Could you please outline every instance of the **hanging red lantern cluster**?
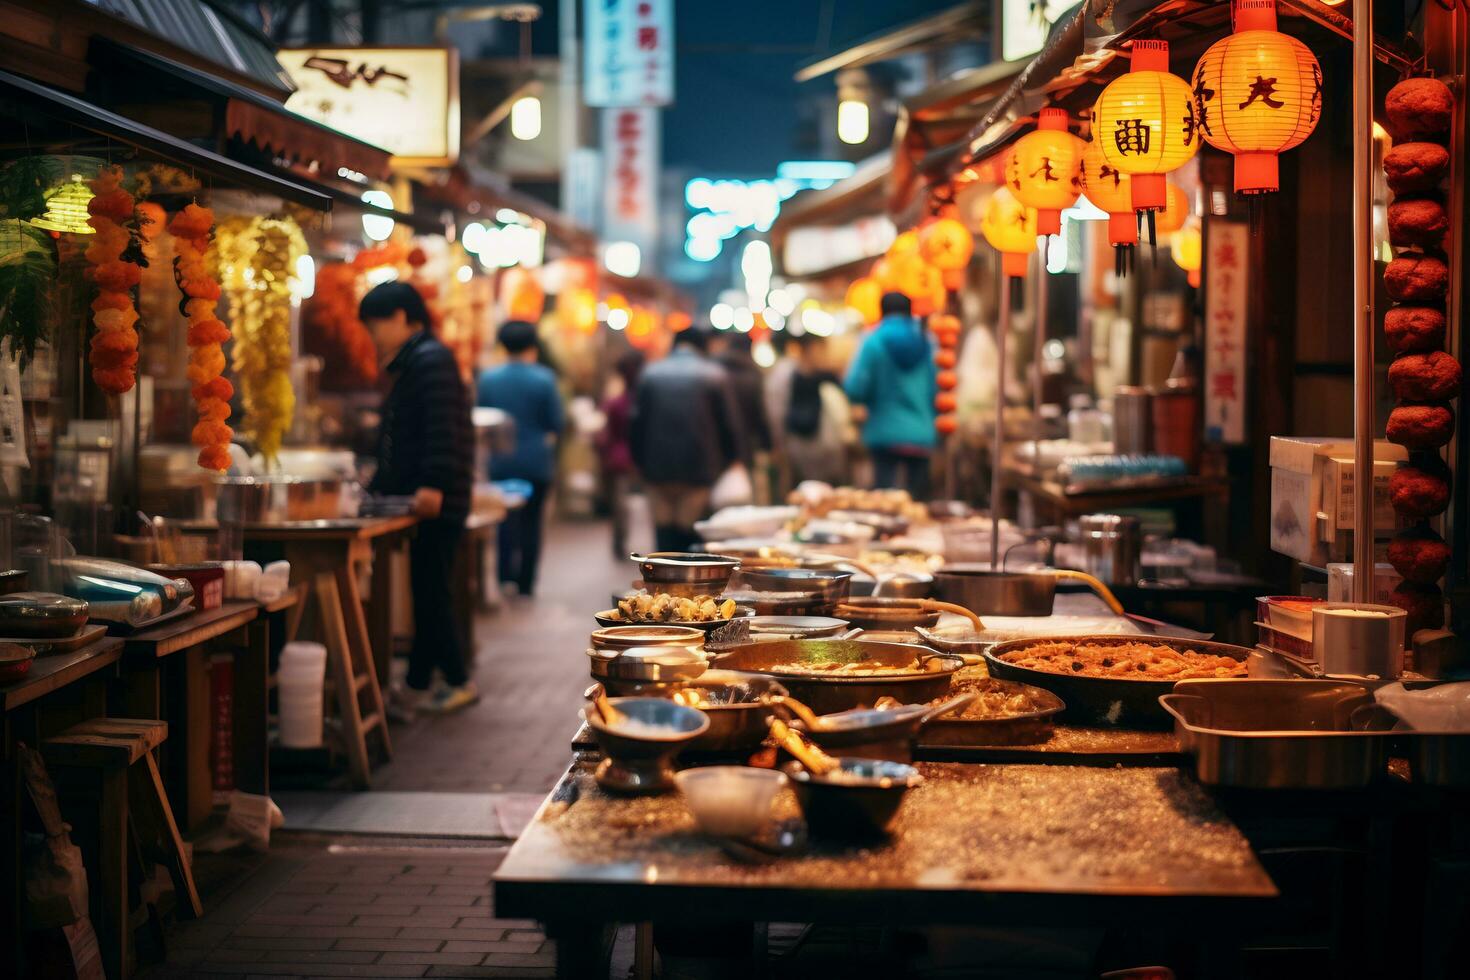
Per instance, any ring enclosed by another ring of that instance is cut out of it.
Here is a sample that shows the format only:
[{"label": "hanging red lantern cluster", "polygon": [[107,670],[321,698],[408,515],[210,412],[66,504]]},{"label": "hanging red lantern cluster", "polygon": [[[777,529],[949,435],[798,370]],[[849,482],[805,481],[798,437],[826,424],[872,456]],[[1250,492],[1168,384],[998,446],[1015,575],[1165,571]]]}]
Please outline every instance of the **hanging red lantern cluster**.
[{"label": "hanging red lantern cluster", "polygon": [[958,317],[946,313],[933,315],[930,319],[930,327],[936,341],[935,360],[939,390],[936,394],[934,404],[936,410],[935,429],[942,436],[952,434],[958,427],[956,415],[957,400],[953,390],[959,382],[955,370],[957,363],[957,349],[961,332],[961,324]]},{"label": "hanging red lantern cluster", "polygon": [[1449,508],[1453,475],[1439,452],[1454,436],[1455,416],[1450,401],[1460,394],[1463,374],[1460,363],[1444,349],[1446,330],[1444,307],[1451,279],[1444,249],[1447,227],[1442,188],[1450,172],[1449,154],[1444,147],[1456,103],[1450,89],[1437,79],[1411,78],[1397,84],[1387,95],[1385,110],[1397,142],[1383,159],[1387,180],[1394,197],[1388,208],[1389,242],[1399,252],[1385,270],[1385,290],[1396,303],[1384,316],[1385,337],[1396,356],[1388,369],[1388,380],[1397,401],[1387,423],[1387,439],[1409,449],[1408,461],[1397,468],[1390,482],[1390,498],[1396,513],[1405,524],[1388,547],[1388,559],[1403,580],[1387,600],[1408,612],[1407,637],[1419,629],[1440,627],[1444,620],[1444,596],[1439,583],[1451,560],[1451,549],[1430,522]]},{"label": "hanging red lantern cluster", "polygon": [[1191,125],[1205,142],[1234,155],[1234,190],[1241,194],[1258,194],[1279,190],[1278,154],[1301,144],[1313,131],[1321,114],[1322,74],[1316,58],[1301,41],[1277,31],[1276,0],[1235,0],[1233,8],[1234,32],[1211,46],[1198,61],[1193,74]]}]

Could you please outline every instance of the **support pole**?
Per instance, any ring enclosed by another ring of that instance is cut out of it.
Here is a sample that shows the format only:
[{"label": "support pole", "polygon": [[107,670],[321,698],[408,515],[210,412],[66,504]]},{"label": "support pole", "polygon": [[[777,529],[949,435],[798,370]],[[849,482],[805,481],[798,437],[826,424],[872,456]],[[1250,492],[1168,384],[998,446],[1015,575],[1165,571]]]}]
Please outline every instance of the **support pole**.
[{"label": "support pole", "polygon": [[1354,324],[1354,489],[1353,602],[1372,603],[1375,592],[1374,528],[1374,451],[1376,424],[1374,385],[1374,274],[1372,196],[1373,183],[1372,162],[1374,99],[1373,0],[1354,0],[1353,9],[1353,164]]},{"label": "support pole", "polygon": [[1044,396],[1042,366],[1048,314],[1048,280],[1049,244],[1051,235],[1041,237],[1041,267],[1037,279],[1036,315],[1033,333],[1033,376],[1032,463],[1039,468],[1041,429],[1042,425],[1041,412]]},{"label": "support pole", "polygon": [[992,450],[992,468],[990,514],[992,524],[991,533],[990,566],[991,572],[1000,570],[999,552],[1000,518],[1002,492],[1002,453],[1004,442],[1004,390],[1006,363],[1006,338],[1010,327],[1012,277],[1002,271],[999,310],[995,331],[996,355],[996,393],[995,426]]}]

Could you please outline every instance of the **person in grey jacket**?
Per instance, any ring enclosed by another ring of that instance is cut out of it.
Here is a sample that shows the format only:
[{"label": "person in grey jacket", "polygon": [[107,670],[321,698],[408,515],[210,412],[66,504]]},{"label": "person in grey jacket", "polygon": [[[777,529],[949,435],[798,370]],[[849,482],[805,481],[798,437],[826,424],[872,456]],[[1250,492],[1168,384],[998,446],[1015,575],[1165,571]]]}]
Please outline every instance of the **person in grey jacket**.
[{"label": "person in grey jacket", "polygon": [[657,551],[689,551],[696,545],[693,523],[708,515],[712,487],[726,470],[744,457],[741,422],[728,376],[719,365],[706,356],[709,336],[701,329],[691,329],[677,335],[671,354],[644,370],[634,398],[630,431],[632,453],[652,503]]}]

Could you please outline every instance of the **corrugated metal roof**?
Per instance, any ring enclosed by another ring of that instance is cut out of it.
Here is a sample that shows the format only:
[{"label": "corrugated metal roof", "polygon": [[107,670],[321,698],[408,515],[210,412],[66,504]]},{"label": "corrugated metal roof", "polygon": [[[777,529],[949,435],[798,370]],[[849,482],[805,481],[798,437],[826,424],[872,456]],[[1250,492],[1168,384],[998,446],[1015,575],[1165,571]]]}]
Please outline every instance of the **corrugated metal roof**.
[{"label": "corrugated metal roof", "polygon": [[201,0],[84,0],[90,4],[239,74],[248,76],[287,95],[294,91],[288,75],[275,58],[273,43],[258,30],[229,10]]}]

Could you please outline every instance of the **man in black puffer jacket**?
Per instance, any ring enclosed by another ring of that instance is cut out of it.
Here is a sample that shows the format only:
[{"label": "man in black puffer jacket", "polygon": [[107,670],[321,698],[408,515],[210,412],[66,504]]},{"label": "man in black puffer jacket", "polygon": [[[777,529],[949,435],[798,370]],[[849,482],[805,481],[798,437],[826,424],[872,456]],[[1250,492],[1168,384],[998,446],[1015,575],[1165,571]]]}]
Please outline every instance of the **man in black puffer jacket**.
[{"label": "man in black puffer jacket", "polygon": [[[361,300],[359,317],[369,329],[392,387],[383,401],[377,450],[378,468],[369,488],[373,493],[413,497],[412,512],[420,518],[409,554],[415,630],[405,690],[390,692],[390,711],[401,719],[427,707],[447,713],[478,701],[476,685],[467,677],[451,602],[451,573],[471,503],[473,441],[468,396],[453,353],[429,332],[430,315],[418,291],[408,283],[394,282],[377,285]],[[437,666],[448,688],[430,705],[426,696]]]},{"label": "man in black puffer jacket", "polygon": [[635,395],[630,424],[630,443],[634,461],[640,472],[652,503],[657,551],[690,551],[696,544],[693,524],[709,514],[712,487],[727,468],[744,457],[743,430],[730,381],[724,369],[707,356],[708,334],[695,327],[676,335],[672,353],[644,370]]}]

